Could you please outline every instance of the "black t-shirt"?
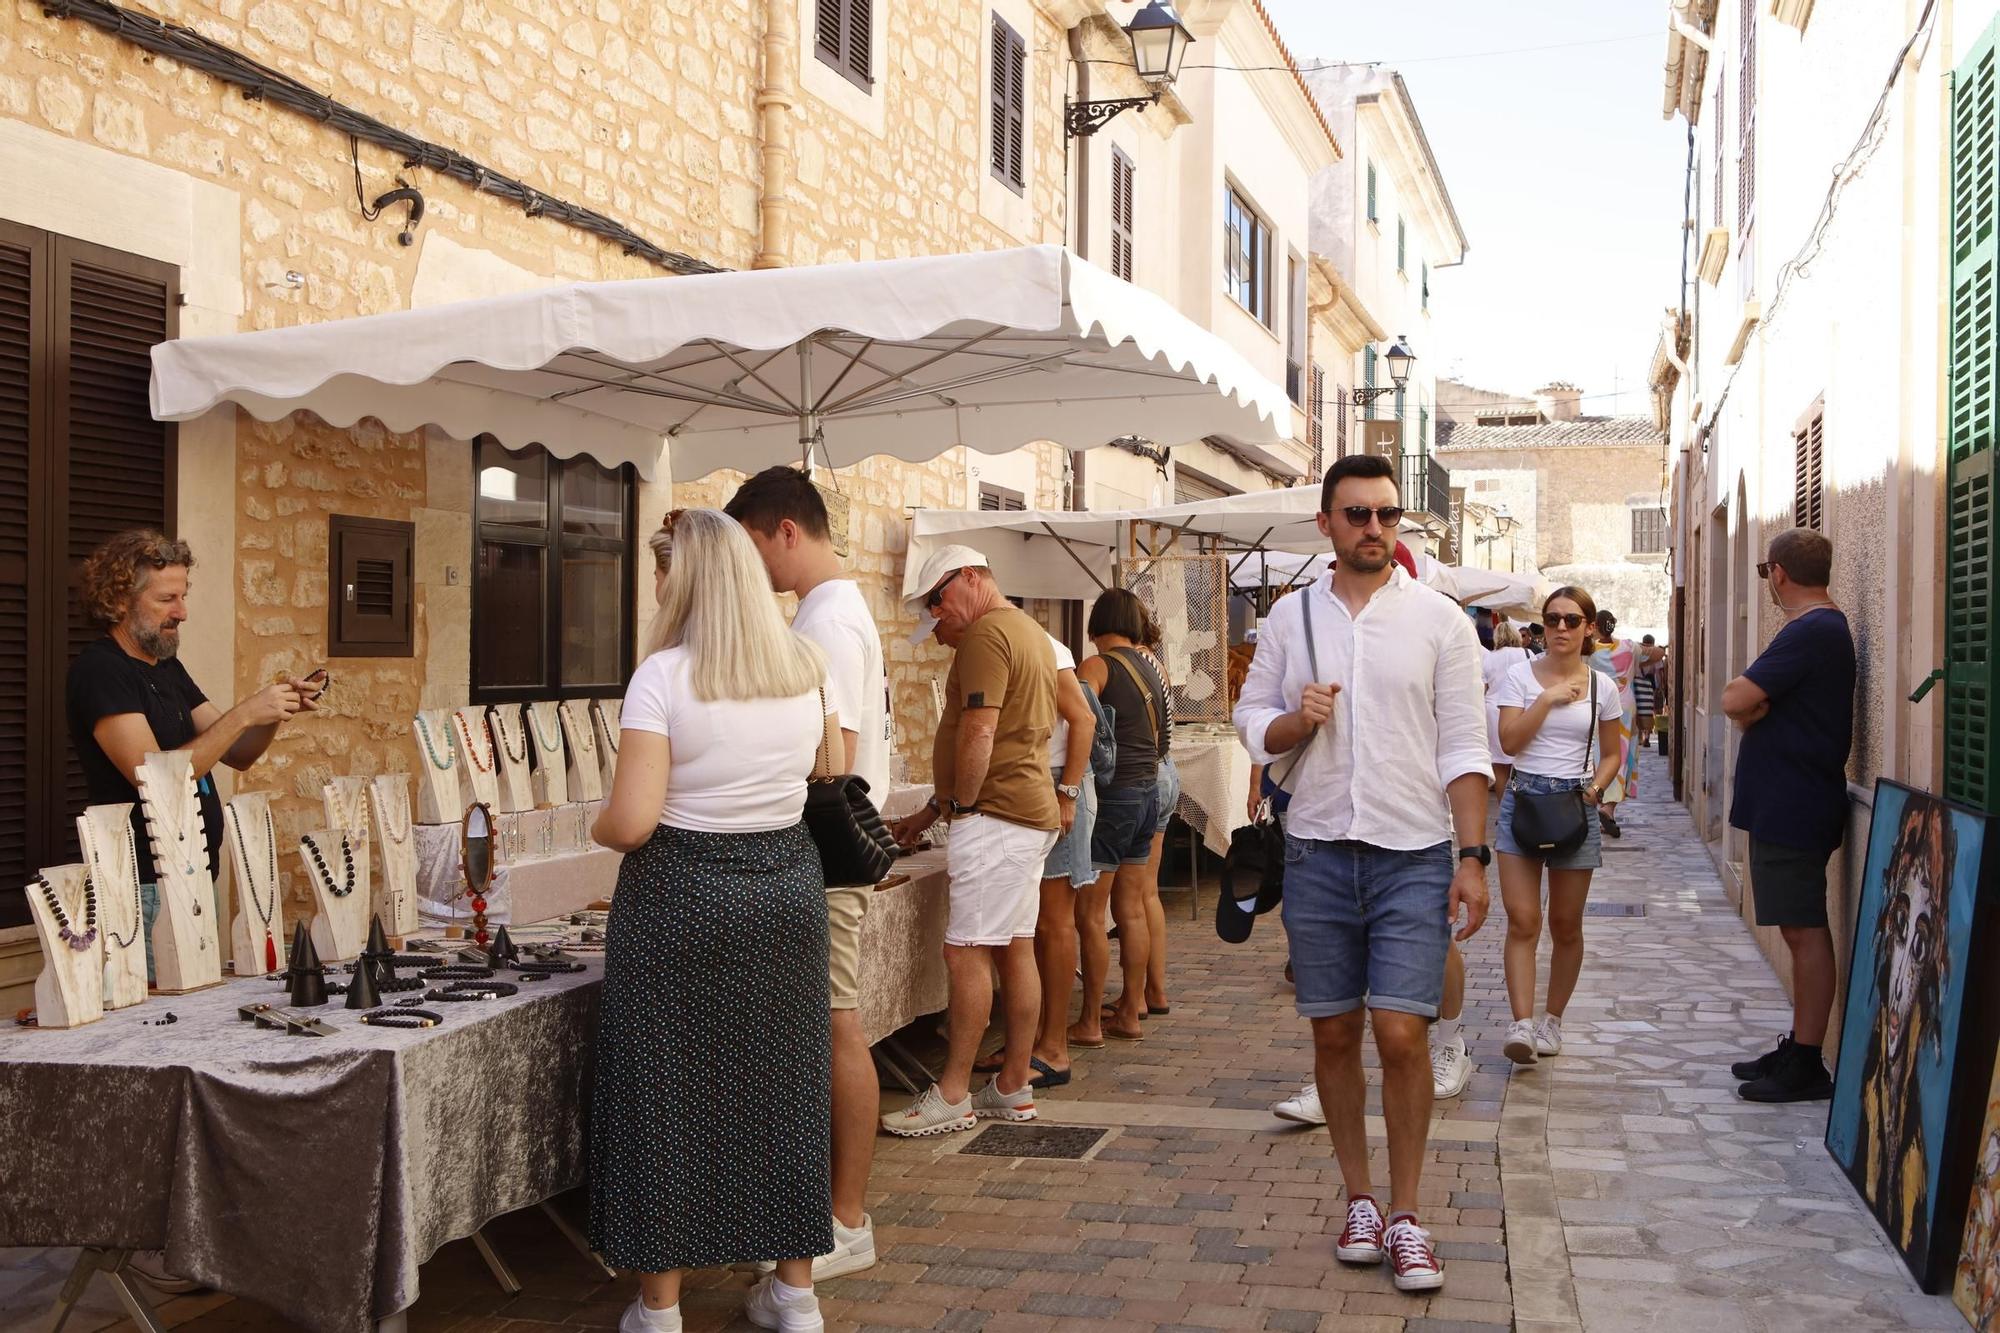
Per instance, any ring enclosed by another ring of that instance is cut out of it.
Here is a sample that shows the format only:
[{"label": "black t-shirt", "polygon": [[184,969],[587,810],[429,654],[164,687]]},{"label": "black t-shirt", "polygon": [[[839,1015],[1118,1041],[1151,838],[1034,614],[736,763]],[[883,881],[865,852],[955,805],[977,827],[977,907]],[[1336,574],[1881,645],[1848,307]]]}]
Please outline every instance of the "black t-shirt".
[{"label": "black t-shirt", "polygon": [[1769,695],[1770,712],[1746,730],[1740,743],[1730,821],[1760,842],[1828,854],[1843,841],[1847,814],[1846,765],[1851,745],[1857,667],[1851,631],[1843,612],[1829,608],[1806,613],[1787,624],[1743,674]]},{"label": "black t-shirt", "polygon": [[[136,789],[97,744],[93,733],[95,724],[104,717],[136,712],[145,716],[161,751],[182,748],[198,735],[191,713],[207,700],[178,660],[167,659],[152,665],[131,656],[108,635],[86,646],[71,666],[66,681],[66,709],[72,743],[81,763],[91,804],[134,803],[133,815],[140,883],[155,883],[153,860]],[[222,835],[222,812],[212,776],[203,775],[198,782],[210,874],[218,873],[218,853]]]}]

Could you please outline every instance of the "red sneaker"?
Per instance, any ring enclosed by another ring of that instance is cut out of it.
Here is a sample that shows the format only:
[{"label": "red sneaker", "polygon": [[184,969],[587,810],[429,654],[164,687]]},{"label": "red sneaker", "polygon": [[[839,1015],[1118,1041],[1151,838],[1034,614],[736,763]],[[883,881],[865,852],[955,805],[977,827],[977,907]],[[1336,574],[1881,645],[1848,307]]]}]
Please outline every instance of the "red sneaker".
[{"label": "red sneaker", "polygon": [[1384,1257],[1384,1222],[1374,1199],[1367,1195],[1357,1195],[1349,1200],[1346,1224],[1337,1242],[1336,1255],[1343,1262],[1359,1264],[1380,1264]]},{"label": "red sneaker", "polygon": [[1418,1225],[1414,1217],[1404,1216],[1388,1227],[1385,1238],[1395,1286],[1404,1292],[1437,1290],[1443,1285],[1444,1276],[1429,1234]]}]

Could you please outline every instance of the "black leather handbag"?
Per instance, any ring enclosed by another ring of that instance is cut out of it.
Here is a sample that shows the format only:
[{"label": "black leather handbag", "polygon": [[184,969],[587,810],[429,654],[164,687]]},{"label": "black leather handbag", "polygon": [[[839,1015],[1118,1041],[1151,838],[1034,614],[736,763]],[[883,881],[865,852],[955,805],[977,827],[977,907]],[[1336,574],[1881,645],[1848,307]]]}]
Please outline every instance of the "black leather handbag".
[{"label": "black leather handbag", "polygon": [[[1527,854],[1543,859],[1567,855],[1581,846],[1587,837],[1590,812],[1580,789],[1552,792],[1532,793],[1518,789],[1513,792],[1514,802],[1510,828],[1516,844]],[[1598,672],[1592,669],[1590,694],[1591,716],[1587,730],[1584,757],[1586,772],[1590,769],[1593,737],[1597,728]]]},{"label": "black leather handbag", "polygon": [[[1285,858],[1285,834],[1268,798],[1260,803],[1254,823],[1234,829],[1222,871],[1223,887],[1217,901],[1216,928],[1219,938],[1228,943],[1240,943],[1248,938],[1255,917],[1269,912],[1282,901]],[[1319,678],[1308,588],[1302,603],[1310,671],[1315,683]],[[1317,734],[1317,726],[1296,747],[1284,777],[1271,779],[1277,789],[1290,780]]]},{"label": "black leather handbag", "polygon": [[[895,860],[895,843],[870,796],[868,782],[857,774],[835,774],[834,752],[840,733],[835,719],[829,717],[822,725],[823,734],[813,773],[809,778],[803,819],[819,851],[827,888],[873,886],[886,877]],[[821,689],[822,713],[826,710]]]}]

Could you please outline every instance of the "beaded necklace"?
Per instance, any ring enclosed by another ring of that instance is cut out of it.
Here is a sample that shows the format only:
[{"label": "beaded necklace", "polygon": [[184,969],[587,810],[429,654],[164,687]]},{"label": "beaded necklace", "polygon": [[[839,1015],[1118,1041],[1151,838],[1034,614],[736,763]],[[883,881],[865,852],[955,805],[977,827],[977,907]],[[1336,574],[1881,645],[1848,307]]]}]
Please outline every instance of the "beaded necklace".
[{"label": "beaded necklace", "polygon": [[57,925],[59,937],[75,952],[87,951],[98,939],[96,891],[93,879],[86,873],[84,885],[85,930],[79,935],[74,929],[69,915],[54,885],[39,872],[34,878],[47,908]]},{"label": "beaded necklace", "polygon": [[414,720],[422,746],[431,765],[439,771],[449,771],[455,766],[456,756],[448,744],[445,748],[445,758],[441,761],[427,722],[423,714],[418,712]]},{"label": "beaded necklace", "polygon": [[305,846],[322,887],[337,899],[344,899],[354,891],[356,872],[351,842],[344,831],[340,838],[340,848],[343,865],[343,881],[338,887],[318,845],[309,834],[301,836],[301,844]]},{"label": "beaded necklace", "polygon": [[492,743],[489,731],[485,747],[476,746],[468,723],[462,710],[453,710],[452,716],[469,759],[477,771],[483,774],[491,772],[493,763]]},{"label": "beaded necklace", "polygon": [[595,754],[595,738],[593,728],[587,715],[582,720],[581,725],[577,725],[575,711],[566,705],[558,705],[569,713],[572,724],[569,728],[581,757]]},{"label": "beaded necklace", "polygon": [[236,808],[234,826],[239,860],[244,869],[248,897],[263,927],[266,972],[276,972],[277,964],[273,927],[280,885],[275,828],[269,805],[263,807],[263,839],[265,851],[266,894],[260,898],[257,882],[258,863],[249,854],[244,833],[244,816],[241,808]]},{"label": "beaded necklace", "polygon": [[357,784],[349,791],[337,786],[332,786],[332,800],[339,827],[358,832],[365,838],[366,819],[364,802],[366,789]]},{"label": "beaded necklace", "polygon": [[[560,751],[562,740],[560,722],[556,726],[555,740],[551,741],[545,732],[540,719],[540,705],[529,705],[527,710],[529,725],[538,746],[544,751],[552,754]],[[560,705],[552,705],[559,709]]]},{"label": "beaded necklace", "polygon": [[494,731],[498,736],[502,747],[510,764],[518,766],[526,763],[528,756],[528,739],[524,730],[517,735],[510,733],[506,708],[495,708],[490,714]]},{"label": "beaded necklace", "polygon": [[401,793],[392,792],[386,795],[378,779],[373,789],[376,810],[384,837],[388,842],[400,846],[408,839],[411,828],[411,819],[406,799],[396,799]]},{"label": "beaded necklace", "polygon": [[616,757],[619,752],[619,719],[613,715],[612,711],[594,703],[593,708],[603,723],[606,742],[611,753]]},{"label": "beaded necklace", "polygon": [[[130,930],[121,937],[107,910],[106,930],[108,942],[122,950],[130,948],[137,940],[143,921],[143,912],[136,856],[136,839],[128,822],[122,829],[122,841],[126,853],[127,871],[132,889],[131,898],[132,910]],[[109,882],[102,870],[99,848],[99,835],[94,827],[86,840],[86,852],[90,865],[92,882]]]}]

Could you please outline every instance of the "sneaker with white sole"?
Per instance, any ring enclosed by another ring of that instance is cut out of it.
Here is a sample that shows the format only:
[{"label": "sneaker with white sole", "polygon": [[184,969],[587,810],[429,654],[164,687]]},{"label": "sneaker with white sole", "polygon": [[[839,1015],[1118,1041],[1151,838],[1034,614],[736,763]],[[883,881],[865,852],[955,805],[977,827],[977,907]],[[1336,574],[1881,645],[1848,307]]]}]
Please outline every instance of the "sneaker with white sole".
[{"label": "sneaker with white sole", "polygon": [[1444,1276],[1429,1233],[1421,1228],[1413,1217],[1404,1216],[1399,1218],[1387,1228],[1384,1239],[1396,1289],[1407,1292],[1436,1290],[1443,1285]]},{"label": "sneaker with white sole", "polygon": [[663,1309],[654,1310],[644,1307],[642,1299],[635,1299],[622,1316],[618,1326],[620,1333],[680,1333],[683,1327],[679,1302]]},{"label": "sneaker with white sole", "polygon": [[753,1288],[745,1302],[744,1313],[750,1322],[761,1328],[780,1330],[784,1333],[823,1333],[824,1323],[814,1291],[810,1288],[802,1289],[786,1288],[774,1274],[764,1278]]},{"label": "sneaker with white sole", "polygon": [[1273,1104],[1272,1113],[1278,1118],[1296,1123],[1310,1125],[1325,1125],[1326,1119],[1316,1081],[1307,1081],[1297,1094]]},{"label": "sneaker with white sole", "polygon": [[1447,1099],[1459,1095],[1467,1085],[1471,1071],[1471,1064],[1462,1036],[1447,1042],[1432,1042],[1430,1052],[1434,1083],[1434,1096],[1439,1099]]},{"label": "sneaker with white sole", "polygon": [[923,1137],[976,1128],[978,1122],[973,1110],[973,1099],[969,1097],[956,1104],[945,1102],[937,1086],[933,1084],[905,1109],[882,1116],[881,1123],[884,1130],[899,1137]]},{"label": "sneaker with white sole", "polygon": [[[859,1228],[848,1228],[836,1217],[832,1219],[834,1249],[815,1257],[811,1274],[815,1283],[861,1272],[876,1265],[877,1257],[871,1217],[865,1215]],[[773,1274],[777,1268],[774,1261],[761,1261],[753,1266],[758,1274]]]},{"label": "sneaker with white sole", "polygon": [[1336,1243],[1336,1255],[1341,1261],[1356,1264],[1380,1264],[1384,1257],[1384,1222],[1374,1199],[1367,1195],[1357,1195],[1349,1200],[1345,1225]]},{"label": "sneaker with white sole", "polygon": [[1018,1122],[1035,1120],[1037,1114],[1032,1085],[1025,1083],[1012,1094],[999,1090],[996,1077],[972,1095],[971,1108],[975,1118],[987,1118]]},{"label": "sneaker with white sole", "polygon": [[1538,1057],[1548,1057],[1560,1055],[1562,1048],[1561,1019],[1553,1014],[1545,1014],[1536,1026],[1535,1035],[1535,1046]]},{"label": "sneaker with white sole", "polygon": [[1511,1023],[1503,1043],[1503,1052],[1508,1059],[1519,1065],[1534,1065],[1538,1059],[1536,1046],[1537,1026],[1532,1019],[1520,1019]]}]

